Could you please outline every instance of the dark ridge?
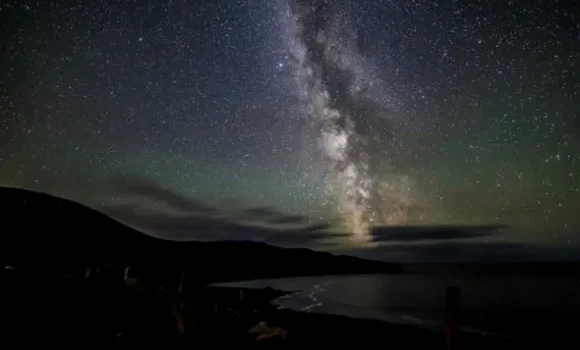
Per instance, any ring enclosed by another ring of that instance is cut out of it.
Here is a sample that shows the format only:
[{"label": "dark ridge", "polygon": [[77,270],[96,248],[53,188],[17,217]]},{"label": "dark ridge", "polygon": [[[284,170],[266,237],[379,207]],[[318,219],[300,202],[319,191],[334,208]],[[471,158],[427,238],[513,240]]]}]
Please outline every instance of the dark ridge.
[{"label": "dark ridge", "polygon": [[[194,272],[200,283],[251,279],[314,275],[381,273],[402,273],[402,268],[396,264],[368,260],[306,249],[284,248],[251,241],[226,241],[210,242],[188,241],[173,241],[150,236],[127,226],[102,213],[75,202],[46,194],[13,188],[0,188],[0,209],[2,213],[4,229],[0,239],[0,261],[5,265],[34,265],[38,268],[50,268],[55,265],[70,264],[103,264],[132,265],[139,270],[156,271],[165,275],[183,271]],[[41,266],[33,262],[43,261]]]}]

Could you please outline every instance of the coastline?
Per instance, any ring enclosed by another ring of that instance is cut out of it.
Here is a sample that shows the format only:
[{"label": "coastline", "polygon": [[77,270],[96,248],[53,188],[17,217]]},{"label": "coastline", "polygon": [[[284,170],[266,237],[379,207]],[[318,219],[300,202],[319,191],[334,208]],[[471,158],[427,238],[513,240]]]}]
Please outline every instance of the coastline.
[{"label": "coastline", "polygon": [[[228,295],[233,296],[243,290],[254,295],[257,299],[261,293],[263,300],[268,300],[272,307],[268,310],[261,309],[256,305],[252,306],[246,305],[245,310],[256,309],[254,313],[238,313],[237,327],[251,329],[251,325],[263,321],[271,327],[281,327],[287,334],[287,338],[269,341],[293,348],[308,346],[342,346],[346,344],[354,346],[384,344],[404,344],[408,346],[441,349],[445,348],[444,332],[424,328],[372,319],[353,318],[348,316],[317,313],[276,308],[272,303],[275,299],[271,288],[266,291],[259,289],[248,291],[252,288],[225,287],[210,287],[214,289],[232,289],[222,292],[222,296]],[[460,337],[466,349],[512,348],[516,347],[537,348],[543,348],[539,343],[533,344],[514,339],[499,337],[468,332],[461,332]],[[281,297],[291,295],[291,292],[277,291]]]},{"label": "coastline", "polygon": [[[154,344],[161,344],[165,348],[175,348],[203,346],[257,348],[304,348],[341,346],[376,346],[445,349],[444,333],[410,326],[369,319],[278,309],[272,302],[277,298],[289,296],[292,292],[267,288],[261,289],[228,287],[184,285],[183,289],[169,286],[148,285],[137,280],[120,280],[104,275],[94,279],[85,277],[53,279],[33,278],[28,274],[20,276],[17,271],[7,270],[2,275],[7,287],[1,291],[2,320],[5,325],[5,342],[14,341],[21,345],[41,339],[46,344],[55,345],[60,348],[149,347]],[[465,349],[515,348],[544,348],[536,344],[526,344],[509,339],[460,333]],[[257,328],[263,328],[275,336],[264,339],[252,332]]]}]

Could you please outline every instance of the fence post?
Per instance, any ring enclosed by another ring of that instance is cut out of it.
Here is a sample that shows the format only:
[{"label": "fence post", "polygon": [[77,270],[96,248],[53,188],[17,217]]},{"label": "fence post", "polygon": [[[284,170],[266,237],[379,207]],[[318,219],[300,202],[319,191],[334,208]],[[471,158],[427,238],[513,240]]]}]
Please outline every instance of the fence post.
[{"label": "fence post", "polygon": [[460,305],[461,289],[456,286],[449,286],[446,291],[445,320],[445,329],[446,345],[448,350],[457,350],[460,348],[459,339],[459,327]]}]

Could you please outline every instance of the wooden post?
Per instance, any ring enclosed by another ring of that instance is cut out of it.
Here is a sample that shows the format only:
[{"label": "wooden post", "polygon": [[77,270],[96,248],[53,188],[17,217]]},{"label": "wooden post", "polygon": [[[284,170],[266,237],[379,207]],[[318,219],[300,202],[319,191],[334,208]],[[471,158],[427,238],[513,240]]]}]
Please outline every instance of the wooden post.
[{"label": "wooden post", "polygon": [[449,286],[446,291],[445,322],[445,331],[447,350],[457,350],[460,348],[459,339],[459,326],[460,306],[461,288],[454,286]]}]

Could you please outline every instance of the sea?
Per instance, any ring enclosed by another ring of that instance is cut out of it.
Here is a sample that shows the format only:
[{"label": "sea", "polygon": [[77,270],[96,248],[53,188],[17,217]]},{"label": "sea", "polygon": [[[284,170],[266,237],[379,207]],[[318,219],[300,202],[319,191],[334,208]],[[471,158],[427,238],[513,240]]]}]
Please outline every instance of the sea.
[{"label": "sea", "polygon": [[224,286],[256,288],[268,287],[290,292],[272,302],[279,308],[308,312],[342,315],[353,317],[374,319],[443,331],[444,325],[445,294],[448,286],[458,286],[461,290],[461,326],[463,331],[489,335],[509,337],[574,337],[580,329],[580,264],[488,264],[466,265],[444,264],[403,265],[405,273],[382,275],[349,275],[269,279],[220,284]]}]

